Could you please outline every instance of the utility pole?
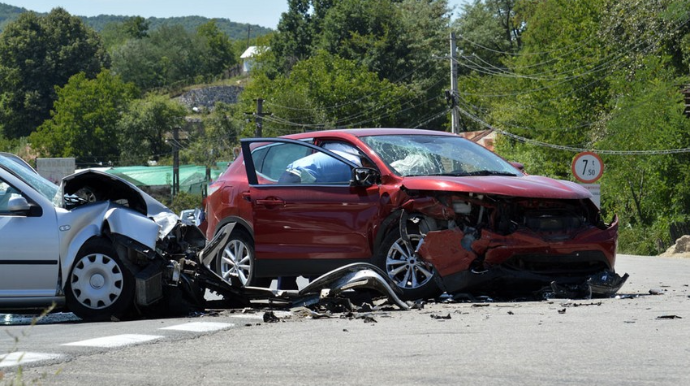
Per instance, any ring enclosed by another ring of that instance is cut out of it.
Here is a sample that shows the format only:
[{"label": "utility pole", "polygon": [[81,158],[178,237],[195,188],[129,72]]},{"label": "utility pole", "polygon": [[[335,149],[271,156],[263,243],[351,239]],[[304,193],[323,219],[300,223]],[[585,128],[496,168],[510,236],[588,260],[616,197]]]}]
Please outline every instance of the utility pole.
[{"label": "utility pole", "polygon": [[179,152],[180,148],[179,143],[179,128],[174,126],[173,131],[173,145],[172,143],[173,151],[173,171],[172,194],[173,199],[179,192]]},{"label": "utility pole", "polygon": [[255,137],[258,138],[262,137],[263,111],[263,99],[259,97],[256,101],[257,103],[256,124]]},{"label": "utility pole", "polygon": [[456,44],[454,31],[450,33],[450,59],[451,81],[450,99],[451,103],[451,129],[452,133],[457,134],[458,132],[458,127],[459,119],[457,105],[458,89],[457,80],[456,59],[455,55],[456,51]]},{"label": "utility pole", "polygon": [[[268,113],[263,113],[263,99],[259,98],[255,100],[257,103],[257,110],[255,113],[251,112],[245,112],[244,114],[247,116],[253,116],[256,124],[255,135],[253,135],[257,138],[261,138],[262,136],[263,120],[263,116],[272,114]],[[249,123],[251,118],[247,118],[247,122]]]}]

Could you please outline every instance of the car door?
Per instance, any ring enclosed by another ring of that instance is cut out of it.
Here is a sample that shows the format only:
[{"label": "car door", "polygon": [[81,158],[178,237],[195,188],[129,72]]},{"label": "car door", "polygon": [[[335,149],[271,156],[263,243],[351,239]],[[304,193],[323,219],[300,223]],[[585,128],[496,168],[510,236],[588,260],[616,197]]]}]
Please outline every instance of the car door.
[{"label": "car door", "polygon": [[[0,300],[24,298],[55,297],[58,286],[59,260],[59,241],[57,220],[54,206],[45,198],[14,176],[0,169]],[[23,197],[34,208],[29,211],[13,211],[10,205],[10,198]]]},{"label": "car door", "polygon": [[[308,270],[318,271],[354,260],[363,260],[371,256],[372,227],[378,213],[379,197],[378,185],[354,186],[350,182],[352,170],[359,165],[338,154],[305,142],[283,139],[264,139],[260,140],[243,140],[242,144],[249,184],[249,191],[245,198],[252,203],[256,258],[258,262],[272,260],[277,263],[298,260],[307,265],[301,272]],[[299,177],[295,170],[300,166],[304,168],[310,158],[321,158],[320,166],[304,169]],[[256,146],[250,151],[251,143],[261,142]]]}]

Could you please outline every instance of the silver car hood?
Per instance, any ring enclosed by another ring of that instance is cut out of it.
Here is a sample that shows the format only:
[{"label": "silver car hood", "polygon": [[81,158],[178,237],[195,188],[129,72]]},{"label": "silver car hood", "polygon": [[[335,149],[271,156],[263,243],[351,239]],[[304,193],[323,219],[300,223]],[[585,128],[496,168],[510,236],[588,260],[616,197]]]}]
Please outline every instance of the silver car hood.
[{"label": "silver car hood", "polygon": [[162,237],[170,232],[178,222],[179,218],[176,214],[162,204],[130,182],[114,175],[94,170],[84,170],[63,178],[54,201],[57,206],[68,209],[85,204],[95,202],[107,201],[124,206],[154,220],[161,227],[159,237]]}]

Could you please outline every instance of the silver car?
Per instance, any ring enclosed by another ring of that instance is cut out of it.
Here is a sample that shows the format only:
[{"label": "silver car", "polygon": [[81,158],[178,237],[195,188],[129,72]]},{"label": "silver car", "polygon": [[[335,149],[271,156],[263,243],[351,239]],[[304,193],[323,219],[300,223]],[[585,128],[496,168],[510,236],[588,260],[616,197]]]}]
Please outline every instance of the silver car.
[{"label": "silver car", "polygon": [[163,306],[175,291],[181,288],[188,299],[198,297],[204,291],[182,275],[185,265],[194,264],[192,259],[205,247],[205,237],[196,226],[183,224],[174,213],[135,186],[114,176],[94,171],[85,171],[67,177],[57,186],[9,157],[0,155],[0,309],[42,308],[53,304],[66,308],[82,318],[99,320],[125,316],[131,311]]}]

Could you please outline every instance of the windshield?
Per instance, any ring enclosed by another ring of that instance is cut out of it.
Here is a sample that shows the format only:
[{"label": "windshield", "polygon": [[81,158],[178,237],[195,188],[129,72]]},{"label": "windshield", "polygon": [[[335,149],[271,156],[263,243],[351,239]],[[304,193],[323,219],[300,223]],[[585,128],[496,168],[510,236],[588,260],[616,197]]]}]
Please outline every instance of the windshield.
[{"label": "windshield", "polygon": [[3,156],[0,156],[0,165],[6,169],[9,170],[16,176],[32,187],[35,190],[48,199],[52,201],[58,190],[58,186],[44,178],[25,166],[21,165],[15,161]]},{"label": "windshield", "polygon": [[520,172],[507,162],[492,152],[472,142],[459,137],[435,135],[383,135],[381,136],[370,136],[360,138],[391,168],[393,172],[401,176],[473,176],[492,175],[521,176]]}]

